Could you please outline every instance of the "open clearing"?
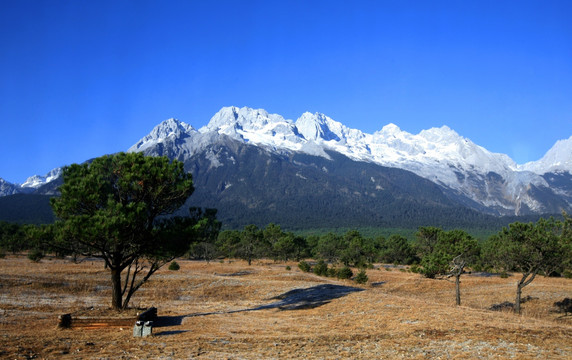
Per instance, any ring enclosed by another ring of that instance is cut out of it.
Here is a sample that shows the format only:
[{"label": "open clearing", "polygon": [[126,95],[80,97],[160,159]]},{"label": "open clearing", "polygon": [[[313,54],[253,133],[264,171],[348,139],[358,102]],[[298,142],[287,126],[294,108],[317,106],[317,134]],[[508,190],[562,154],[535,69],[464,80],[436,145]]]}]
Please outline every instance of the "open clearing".
[{"label": "open clearing", "polygon": [[[34,264],[23,256],[8,256],[0,262],[0,358],[147,359],[383,359],[403,358],[424,359],[572,359],[572,318],[554,312],[553,302],[572,296],[572,279],[538,277],[524,289],[523,296],[531,295],[533,299],[523,304],[523,315],[486,310],[493,304],[514,300],[516,276],[506,278],[463,275],[461,287],[463,307],[455,307],[454,282],[445,280],[430,280],[413,273],[381,267],[367,271],[369,283],[364,286],[301,272],[294,263],[255,262],[251,267],[242,261],[204,262],[179,260],[180,271],[160,270],[135,296],[131,304],[133,309],[118,314],[109,309],[110,296],[109,277],[101,262],[86,260],[78,264],[59,259],[46,259]],[[139,309],[156,305],[160,317],[152,337],[134,338],[132,319]],[[58,315],[65,313],[86,317],[125,320],[98,326],[80,326],[64,330],[56,328]]]}]

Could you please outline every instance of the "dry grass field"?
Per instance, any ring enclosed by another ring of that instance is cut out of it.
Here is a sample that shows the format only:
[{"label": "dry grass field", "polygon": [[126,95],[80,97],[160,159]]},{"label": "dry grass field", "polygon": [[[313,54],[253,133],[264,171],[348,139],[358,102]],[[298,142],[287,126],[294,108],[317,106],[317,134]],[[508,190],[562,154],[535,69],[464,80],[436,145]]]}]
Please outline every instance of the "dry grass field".
[{"label": "dry grass field", "polygon": [[[110,292],[108,274],[99,261],[84,261],[78,264],[59,259],[46,259],[34,264],[23,256],[9,256],[0,260],[0,358],[15,359],[37,358],[106,359],[429,359],[572,359],[572,319],[554,312],[553,302],[572,296],[572,280],[540,277],[524,289],[524,296],[531,295],[534,299],[523,304],[523,315],[486,310],[493,304],[514,299],[516,276],[506,278],[465,275],[462,279],[462,307],[455,307],[454,283],[446,280],[430,280],[413,273],[380,267],[368,271],[369,283],[364,286],[301,272],[294,263],[255,262],[251,267],[242,261],[207,262],[179,261],[180,271],[160,270],[134,297],[131,310],[117,314],[109,309]],[[133,318],[140,309],[156,305],[160,317],[151,337],[133,338]],[[116,319],[102,324],[80,324],[69,329],[57,329],[57,317],[64,313],[96,319]]]}]

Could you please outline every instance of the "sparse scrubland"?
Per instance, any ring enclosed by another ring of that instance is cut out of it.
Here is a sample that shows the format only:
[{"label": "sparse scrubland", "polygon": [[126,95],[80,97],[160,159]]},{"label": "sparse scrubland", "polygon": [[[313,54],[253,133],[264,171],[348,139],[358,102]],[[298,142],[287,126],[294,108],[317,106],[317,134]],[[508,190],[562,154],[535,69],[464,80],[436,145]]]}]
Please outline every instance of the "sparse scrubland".
[{"label": "sparse scrubland", "polygon": [[[284,230],[272,223],[261,229],[252,223],[241,230],[222,231],[214,209],[189,208],[185,217],[175,214],[195,188],[182,163],[164,158],[122,153],[95,159],[92,163],[65,167],[61,196],[50,201],[60,220],[53,224],[40,226],[0,223],[0,358],[159,358],[258,359],[287,358],[329,359],[416,358],[551,358],[572,359],[572,323],[567,306],[572,291],[572,219],[564,212],[561,220],[552,218],[527,224],[515,223],[481,243],[463,230],[445,230],[434,227],[419,227],[415,243],[400,235],[365,237],[357,230],[304,237]],[[135,338],[132,329],[138,312],[152,306],[160,309],[152,337]],[[58,316],[71,313],[71,328],[57,328]],[[471,271],[498,271],[501,276]]]},{"label": "sparse scrubland", "polygon": [[[455,283],[446,279],[436,280],[408,271],[408,267],[375,264],[373,269],[367,269],[368,284],[357,285],[355,281],[321,276],[300,270],[297,262],[254,260],[249,267],[247,261],[192,261],[178,258],[179,270],[160,269],[134,297],[130,309],[121,312],[111,311],[109,274],[102,261],[80,258],[80,263],[48,256],[34,263],[24,255],[7,254],[0,262],[0,358],[163,359],[283,359],[287,358],[328,359],[432,358],[453,359],[572,359],[572,316],[558,313],[554,303],[572,295],[572,279],[539,276],[523,290],[523,297],[532,297],[522,305],[521,316],[509,311],[490,311],[491,305],[514,300],[515,285],[521,274],[503,277],[486,274],[466,274],[462,276],[463,306],[455,306]],[[157,306],[159,317],[152,337],[133,338],[132,329],[136,313],[149,306]],[[93,319],[91,323],[82,323],[69,329],[57,329],[58,315],[71,312],[73,317]],[[97,319],[125,319],[97,326]]]}]

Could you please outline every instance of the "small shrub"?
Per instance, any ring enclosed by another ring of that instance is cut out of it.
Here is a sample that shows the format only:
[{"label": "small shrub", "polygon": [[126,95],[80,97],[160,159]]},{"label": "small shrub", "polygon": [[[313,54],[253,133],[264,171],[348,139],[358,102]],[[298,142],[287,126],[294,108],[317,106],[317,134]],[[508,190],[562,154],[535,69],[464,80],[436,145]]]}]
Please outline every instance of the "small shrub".
[{"label": "small shrub", "polygon": [[353,276],[353,272],[349,267],[345,266],[341,268],[340,268],[338,272],[337,277],[340,279],[349,279]]},{"label": "small shrub", "polygon": [[0,248],[0,258],[5,258],[6,254],[3,248]]},{"label": "small shrub", "polygon": [[33,249],[35,250],[31,250],[28,254],[28,259],[34,262],[39,262],[44,256],[43,252],[39,249]]},{"label": "small shrub", "polygon": [[368,279],[365,269],[362,269],[357,275],[355,279],[354,279],[356,283],[360,284],[364,284],[367,283]]},{"label": "small shrub", "polygon": [[333,278],[337,277],[337,274],[338,270],[334,267],[330,267],[332,268],[328,268],[327,275],[329,277],[335,277]]},{"label": "small shrub", "polygon": [[417,264],[410,266],[410,271],[413,273],[419,273],[420,271],[421,270]]},{"label": "small shrub", "polygon": [[509,277],[508,273],[507,272],[504,272],[500,273],[500,278],[501,278],[505,279]]},{"label": "small shrub", "polygon": [[562,274],[563,277],[566,278],[571,279],[572,277],[572,271],[570,270],[564,270]]},{"label": "small shrub", "polygon": [[172,261],[169,266],[168,269],[172,271],[178,271],[180,269],[180,265],[175,261]]},{"label": "small shrub", "polygon": [[298,267],[304,272],[310,272],[311,270],[311,266],[305,261],[301,261],[298,263]]},{"label": "small shrub", "polygon": [[322,260],[320,260],[315,266],[313,270],[314,274],[318,275],[319,276],[328,276],[328,267],[326,263]]},{"label": "small shrub", "polygon": [[570,312],[572,315],[572,298],[566,298],[561,301],[554,302],[554,306],[558,308],[558,312],[563,313],[566,315]]},{"label": "small shrub", "polygon": [[288,271],[292,270],[291,269],[291,268],[288,264],[288,267],[287,265],[285,269]]}]

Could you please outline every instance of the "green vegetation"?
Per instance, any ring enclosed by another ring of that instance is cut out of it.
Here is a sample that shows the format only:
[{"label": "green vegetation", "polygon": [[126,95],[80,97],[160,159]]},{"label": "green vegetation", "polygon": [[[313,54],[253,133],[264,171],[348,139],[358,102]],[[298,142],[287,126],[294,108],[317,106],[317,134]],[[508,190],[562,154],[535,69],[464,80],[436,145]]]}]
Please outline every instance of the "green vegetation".
[{"label": "green vegetation", "polygon": [[44,253],[39,249],[32,249],[28,254],[28,259],[34,262],[38,262],[44,257]]},{"label": "green vegetation", "polygon": [[365,269],[361,269],[357,275],[356,274],[355,282],[359,284],[363,284],[367,283],[368,279]]},{"label": "green vegetation", "polygon": [[[186,253],[193,241],[204,240],[205,234],[212,230],[212,220],[203,216],[203,212],[192,209],[188,217],[164,217],[179,209],[194,191],[191,175],[183,170],[183,163],[163,157],[147,157],[140,153],[120,153],[115,155],[101,157],[83,165],[74,164],[64,169],[64,183],[59,189],[62,196],[52,199],[51,204],[59,220],[53,226],[55,236],[46,245],[69,253],[86,255],[102,258],[111,274],[112,296],[112,307],[117,310],[126,308],[133,294],[163,265]],[[207,236],[207,241],[215,236]]]},{"label": "green vegetation", "polygon": [[298,264],[299,269],[303,271],[304,272],[309,272],[311,271],[311,267],[309,263],[305,261],[300,261]]},{"label": "green vegetation", "polygon": [[338,272],[337,273],[337,277],[340,279],[349,279],[353,276],[353,272],[349,267],[345,266],[341,268],[340,268]]},{"label": "green vegetation", "polygon": [[571,235],[572,219],[564,213],[564,222],[557,221],[552,218],[547,220],[541,219],[535,223],[521,223],[517,222],[504,229],[498,235],[491,237],[485,245],[484,256],[495,268],[505,271],[515,271],[523,274],[517,284],[514,312],[520,313],[520,309],[522,289],[533,281],[538,274],[542,273],[546,276],[556,273],[562,273],[569,269],[571,259],[571,249],[572,239]]},{"label": "green vegetation", "polygon": [[443,275],[450,277],[455,277],[456,289],[456,303],[458,307],[461,303],[460,284],[460,278],[469,264],[475,264],[479,254],[480,248],[478,242],[463,230],[458,230],[444,231],[440,229],[432,227],[422,227],[418,233],[418,253],[421,260],[421,268],[417,271],[429,278],[435,278],[436,276]]},{"label": "green vegetation", "polygon": [[[429,278],[455,277],[456,303],[461,304],[460,277],[467,271],[493,271],[505,277],[511,272],[523,273],[517,285],[515,311],[519,312],[522,289],[533,281],[537,275],[570,277],[572,273],[572,219],[565,213],[562,218],[539,219],[526,223],[516,221],[496,232],[490,229],[512,218],[501,218],[488,228],[474,228],[469,231],[454,228],[446,230],[440,227],[420,226],[415,230],[404,228],[323,228],[319,230],[294,232],[283,230],[279,224],[271,223],[262,228],[254,224],[244,226],[242,230],[228,229],[223,231],[215,209],[190,208],[189,215],[182,217],[167,216],[180,208],[194,189],[191,177],[183,171],[180,163],[162,158],[149,158],[133,154],[119,154],[94,160],[91,164],[73,165],[64,171],[64,183],[61,188],[62,197],[52,199],[54,210],[61,220],[52,225],[24,225],[0,222],[0,254],[30,250],[30,259],[39,262],[44,253],[54,253],[58,256],[82,254],[103,257],[112,275],[113,291],[112,305],[116,308],[124,308],[135,291],[159,268],[179,256],[206,261],[223,258],[240,258],[250,263],[263,258],[278,261],[298,261],[299,270],[325,276],[345,279],[354,277],[353,268],[361,269],[353,279],[359,283],[368,283],[365,268],[372,268],[374,263],[409,265],[411,271]],[[134,281],[137,275],[144,276],[139,282]],[[124,269],[126,273],[123,280],[121,274]],[[174,260],[168,268],[176,266]]]}]

